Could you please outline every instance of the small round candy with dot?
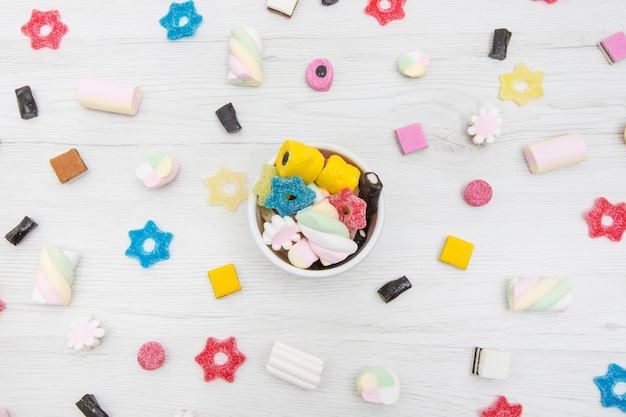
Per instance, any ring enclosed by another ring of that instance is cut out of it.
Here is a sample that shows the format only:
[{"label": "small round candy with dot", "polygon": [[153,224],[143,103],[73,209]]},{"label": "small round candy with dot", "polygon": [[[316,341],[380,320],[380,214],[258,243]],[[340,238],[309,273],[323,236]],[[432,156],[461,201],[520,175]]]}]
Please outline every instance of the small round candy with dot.
[{"label": "small round candy with dot", "polygon": [[306,80],[308,85],[313,89],[317,91],[328,91],[332,85],[334,73],[332,65],[327,59],[321,58],[313,60],[308,66],[306,70]]},{"label": "small round candy with dot", "polygon": [[141,367],[146,370],[150,371],[155,370],[162,366],[165,360],[165,351],[163,347],[159,342],[150,341],[143,344],[139,350],[137,357],[138,362]]},{"label": "small round candy with dot", "polygon": [[464,197],[467,203],[473,206],[482,206],[486,204],[491,200],[492,196],[492,188],[486,181],[479,179],[470,182],[466,187],[464,193]]}]

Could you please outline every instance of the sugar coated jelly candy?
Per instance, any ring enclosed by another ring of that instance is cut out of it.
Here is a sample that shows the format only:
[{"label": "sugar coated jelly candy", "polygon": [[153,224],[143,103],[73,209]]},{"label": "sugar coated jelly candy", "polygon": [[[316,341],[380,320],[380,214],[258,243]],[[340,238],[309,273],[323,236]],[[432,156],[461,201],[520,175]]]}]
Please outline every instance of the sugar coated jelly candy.
[{"label": "sugar coated jelly candy", "polygon": [[188,1],[184,3],[171,3],[167,15],[160,19],[159,22],[167,31],[167,37],[171,40],[175,40],[184,37],[193,35],[204,18],[196,12],[195,6],[193,1]]},{"label": "sugar coated jelly candy", "polygon": [[[128,232],[131,243],[125,254],[126,256],[138,259],[143,268],[147,268],[158,262],[169,259],[170,255],[169,250],[169,245],[173,237],[172,233],[167,232],[160,230],[152,220],[148,220],[143,229],[132,230]],[[147,252],[144,247],[144,243],[149,240],[154,242],[154,247]]]},{"label": "sugar coated jelly candy", "polygon": [[257,205],[263,206],[265,201],[265,200],[271,191],[271,179],[279,175],[278,171],[274,165],[267,164],[263,164],[260,171],[259,177],[251,190],[257,195]]},{"label": "sugar coated jelly candy", "polygon": [[[217,378],[221,378],[231,383],[234,382],[236,370],[245,362],[246,358],[244,354],[238,350],[235,337],[230,337],[224,340],[220,340],[210,337],[206,340],[205,348],[194,359],[202,368],[204,372],[204,381],[209,382]],[[226,355],[227,359],[224,363],[216,363],[216,355],[219,353]]]},{"label": "sugar coated jelly candy", "polygon": [[339,194],[343,188],[348,188],[352,191],[354,191],[358,184],[361,173],[358,168],[348,163],[340,156],[335,154],[330,156],[326,161],[325,165],[321,172],[315,181],[317,185],[326,190],[331,194]]},{"label": "sugar coated jelly candy", "polygon": [[72,295],[72,286],[74,279],[74,269],[78,263],[79,257],[78,253],[66,250],[53,246],[47,246],[41,251],[39,268],[36,275],[36,284],[33,290],[32,297],[34,301],[42,304],[61,305],[66,306],[70,303]]},{"label": "sugar coated jelly candy", "polygon": [[365,10],[365,13],[376,18],[381,25],[385,25],[391,21],[404,18],[405,14],[403,7],[406,0],[388,0],[387,3],[390,6],[384,8],[381,0],[370,0]]},{"label": "sugar coated jelly candy", "polygon": [[[21,27],[21,31],[30,38],[32,49],[39,49],[44,47],[48,47],[54,49],[58,48],[62,37],[67,33],[68,27],[61,22],[60,14],[58,10],[41,11],[36,9],[32,9],[31,18],[25,25]],[[45,26],[51,28],[50,32],[44,35],[41,30]]]},{"label": "sugar coated jelly candy", "polygon": [[311,205],[315,198],[315,192],[305,185],[301,177],[297,176],[284,178],[278,177],[271,178],[271,191],[265,201],[265,207],[275,209],[280,216],[289,216]]},{"label": "sugar coated jelly candy", "polygon": [[601,402],[602,406],[607,408],[611,407],[615,407],[626,413],[626,397],[622,394],[617,394],[616,389],[618,384],[622,384],[626,383],[626,370],[620,366],[611,362],[605,375],[599,376],[594,378],[594,382],[600,391],[601,397]]},{"label": "sugar coated jelly candy", "polygon": [[152,371],[157,369],[161,367],[164,362],[166,357],[164,347],[159,343],[154,341],[150,341],[143,344],[140,348],[137,355],[137,360],[140,366],[145,370]]},{"label": "sugar coated jelly candy", "polygon": [[522,406],[519,404],[510,404],[505,396],[500,396],[495,403],[481,412],[481,417],[521,417],[522,413]]},{"label": "sugar coated jelly candy", "polygon": [[301,177],[305,184],[308,184],[315,181],[321,173],[325,163],[325,159],[323,155],[317,148],[303,144],[299,142],[291,140],[286,140],[281,146],[275,160],[275,165],[281,177],[288,177],[297,176]]},{"label": "sugar coated jelly candy", "polygon": [[322,92],[329,90],[332,84],[334,75],[334,70],[330,61],[324,58],[319,58],[313,60],[307,67],[305,75],[307,83],[314,90]]},{"label": "sugar coated jelly candy", "polygon": [[[611,241],[621,241],[623,234],[626,229],[626,203],[622,202],[615,205],[611,204],[606,198],[600,196],[596,201],[592,209],[585,215],[588,223],[590,237],[594,238],[604,236],[608,237]],[[608,217],[612,220],[609,225],[603,225],[603,217]]]},{"label": "sugar coated jelly candy", "polygon": [[366,202],[357,196],[348,188],[343,188],[340,193],[328,196],[328,200],[335,208],[337,210],[340,221],[345,224],[349,231],[352,233],[359,229],[365,228],[367,223],[366,218]]}]

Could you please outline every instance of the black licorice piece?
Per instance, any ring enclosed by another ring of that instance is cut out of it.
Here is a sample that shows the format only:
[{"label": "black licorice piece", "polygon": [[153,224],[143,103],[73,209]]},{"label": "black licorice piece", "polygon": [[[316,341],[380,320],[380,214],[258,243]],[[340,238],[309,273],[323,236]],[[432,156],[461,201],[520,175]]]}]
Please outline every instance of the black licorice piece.
[{"label": "black licorice piece", "polygon": [[366,212],[366,218],[369,222],[370,217],[377,212],[379,197],[383,187],[383,185],[378,175],[373,172],[366,172],[361,174],[359,182],[359,192],[358,197],[365,201],[367,205]]},{"label": "black licorice piece", "polygon": [[242,128],[237,118],[235,110],[232,103],[228,103],[220,108],[215,112],[222,125],[228,133],[234,133],[240,131]]},{"label": "black licorice piece", "polygon": [[411,288],[412,286],[410,282],[406,276],[403,276],[395,280],[390,281],[381,287],[378,291],[378,293],[385,303],[392,301],[405,291]]},{"label": "black licorice piece", "polygon": [[76,404],[77,408],[87,417],[109,417],[107,413],[101,408],[96,399],[94,395],[90,394],[85,394]]},{"label": "black licorice piece", "polygon": [[5,235],[5,239],[11,244],[16,245],[20,243],[29,232],[38,226],[38,224],[27,216],[25,216],[17,226],[10,231]]},{"label": "black licorice piece", "polygon": [[27,120],[38,116],[38,108],[29,86],[25,86],[19,88],[14,91],[16,95],[21,118]]},{"label": "black licorice piece", "polygon": [[330,6],[335,4],[340,0],[321,0],[322,5],[326,6]]},{"label": "black licorice piece", "polygon": [[488,57],[500,60],[505,60],[508,46],[512,33],[505,28],[495,29],[494,31],[492,47]]},{"label": "black licorice piece", "polygon": [[359,248],[365,244],[367,240],[367,227],[366,225],[366,229],[361,229],[357,230],[355,234],[354,241],[357,245]]}]

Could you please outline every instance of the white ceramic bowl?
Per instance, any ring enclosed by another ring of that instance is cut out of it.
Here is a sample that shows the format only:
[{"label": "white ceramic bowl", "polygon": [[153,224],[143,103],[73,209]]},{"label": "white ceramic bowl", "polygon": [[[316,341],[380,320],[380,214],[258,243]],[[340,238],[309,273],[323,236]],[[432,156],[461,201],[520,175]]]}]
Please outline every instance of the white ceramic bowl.
[{"label": "white ceramic bowl", "polygon": [[[254,192],[250,191],[248,202],[248,221],[253,238],[262,253],[268,260],[279,268],[291,274],[303,277],[317,278],[335,276],[345,272],[356,266],[367,257],[374,247],[382,232],[385,214],[383,190],[379,197],[377,213],[372,216],[369,221],[368,235],[365,242],[356,252],[340,263],[335,266],[329,266],[323,269],[316,270],[312,269],[301,269],[294,266],[287,260],[287,251],[275,251],[263,241],[262,234],[264,221],[261,216],[259,207],[256,203],[257,196]],[[322,143],[314,144],[305,144],[318,148],[327,158],[333,154],[338,154],[347,162],[357,167],[363,172],[372,172],[369,166],[353,153],[335,145]],[[275,155],[267,163],[274,165],[275,161]]]}]

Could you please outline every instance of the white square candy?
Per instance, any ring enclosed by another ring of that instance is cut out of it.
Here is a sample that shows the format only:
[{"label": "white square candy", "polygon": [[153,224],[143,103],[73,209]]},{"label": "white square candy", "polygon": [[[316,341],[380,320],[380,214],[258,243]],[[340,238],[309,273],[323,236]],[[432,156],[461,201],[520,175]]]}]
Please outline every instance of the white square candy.
[{"label": "white square candy", "polygon": [[473,374],[484,378],[505,380],[509,377],[510,361],[510,353],[491,349],[487,349],[476,347],[474,354],[474,360],[472,372]]},{"label": "white square candy", "polygon": [[299,0],[267,0],[267,8],[271,11],[276,12],[290,18],[292,15]]}]

